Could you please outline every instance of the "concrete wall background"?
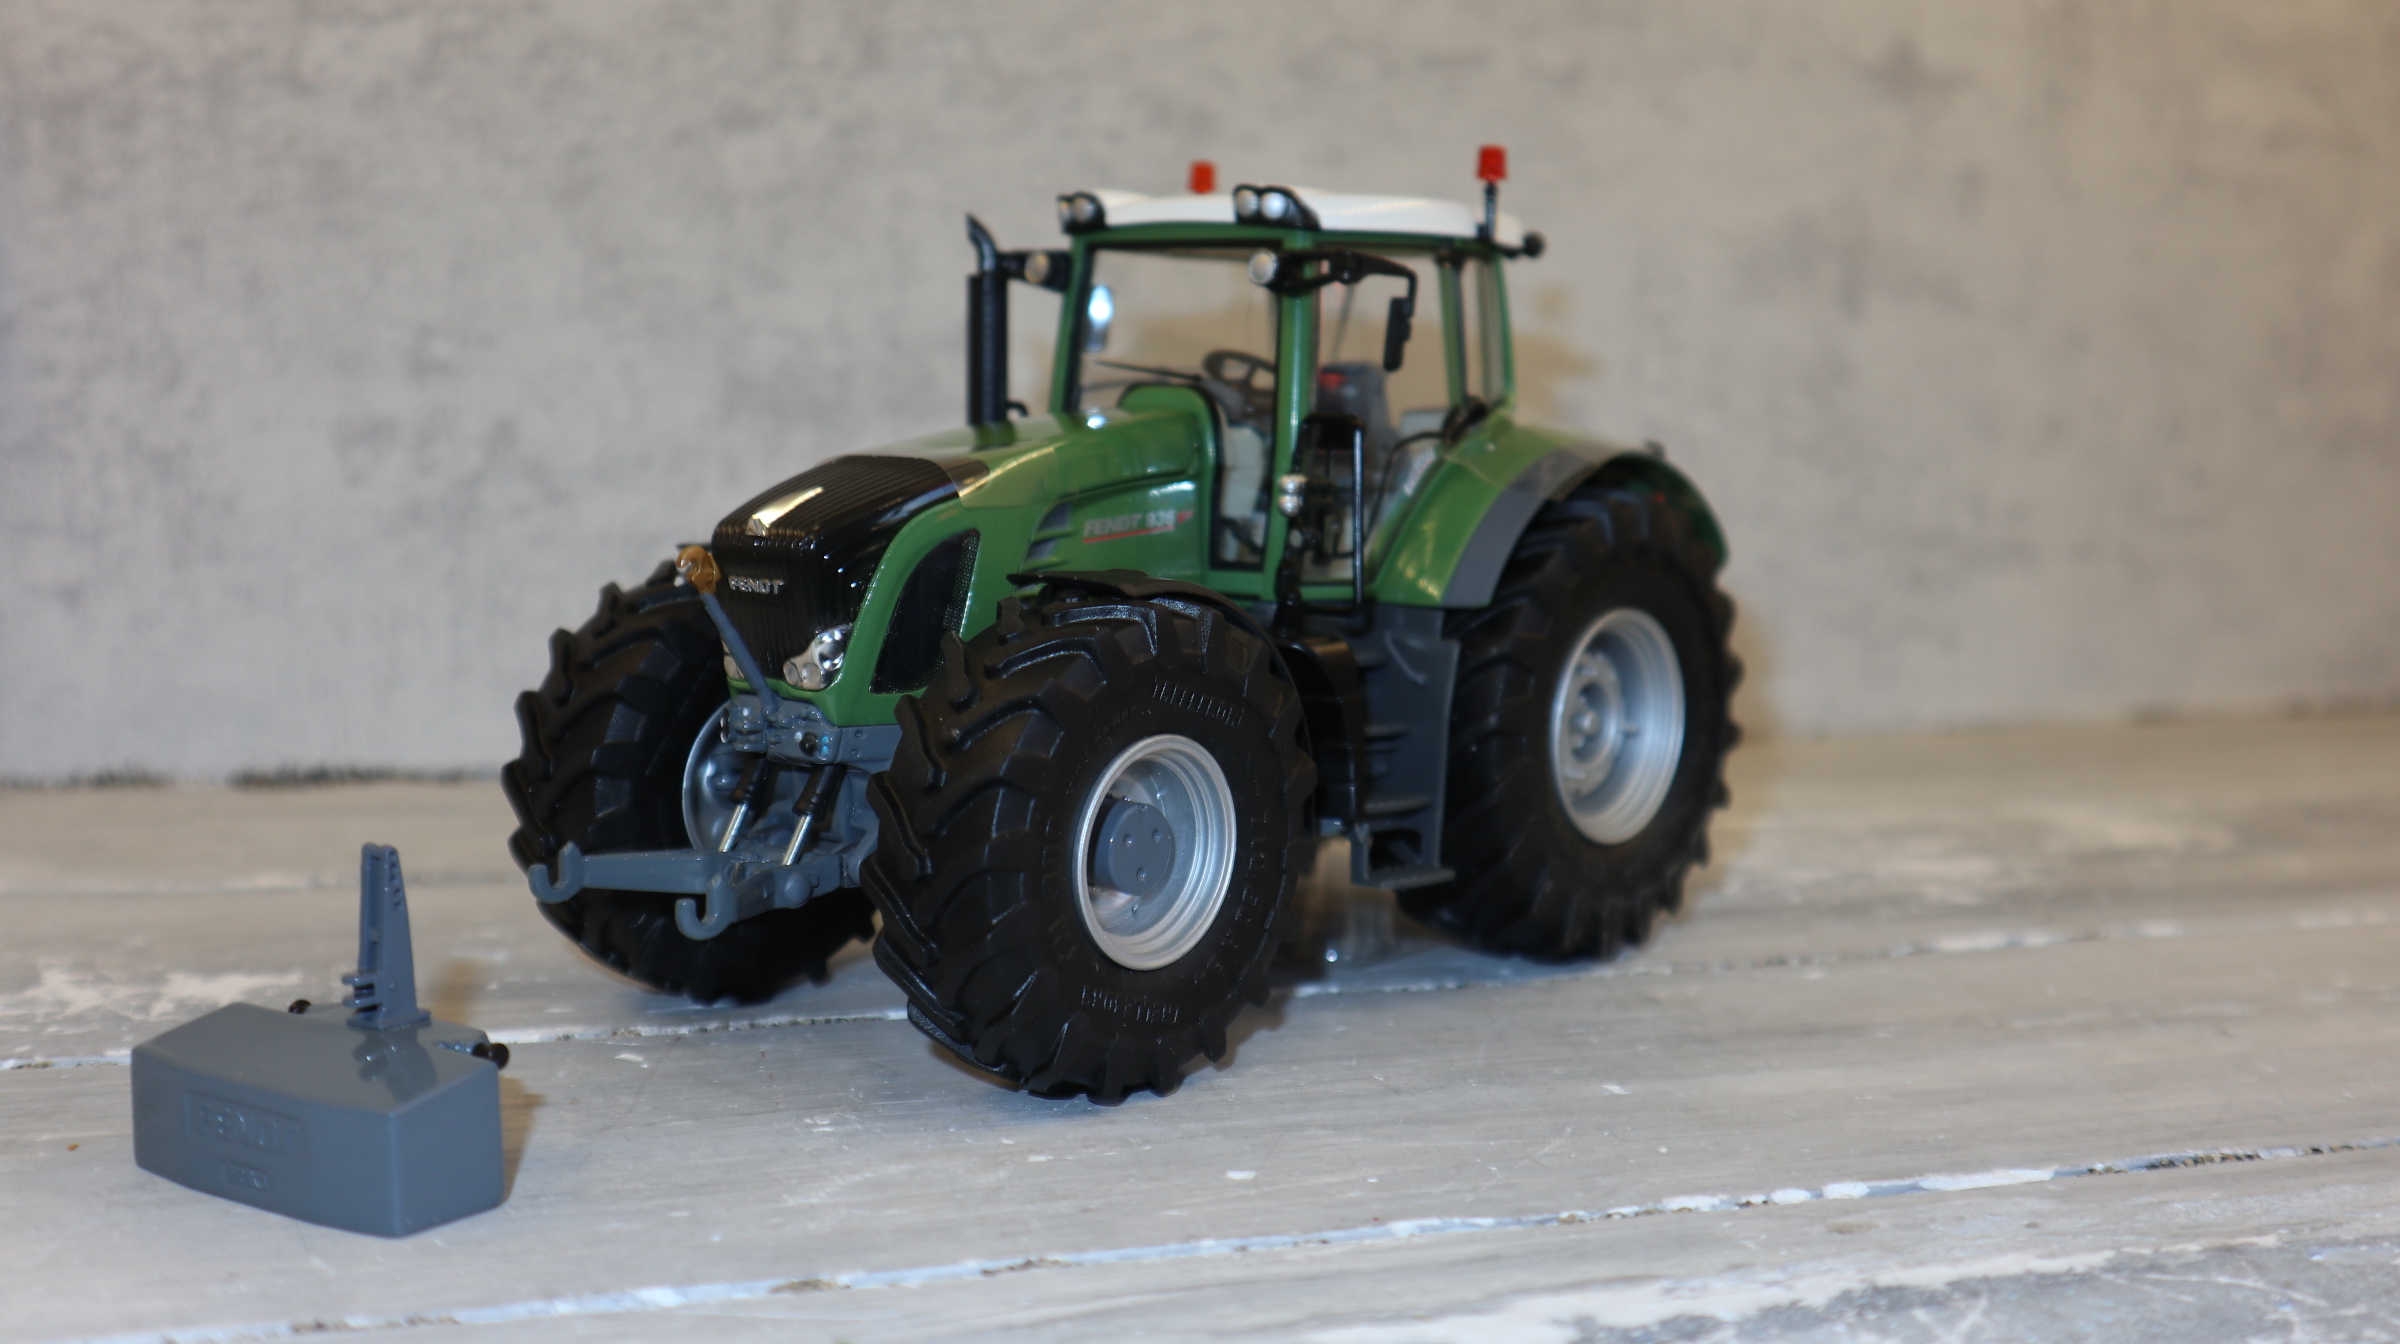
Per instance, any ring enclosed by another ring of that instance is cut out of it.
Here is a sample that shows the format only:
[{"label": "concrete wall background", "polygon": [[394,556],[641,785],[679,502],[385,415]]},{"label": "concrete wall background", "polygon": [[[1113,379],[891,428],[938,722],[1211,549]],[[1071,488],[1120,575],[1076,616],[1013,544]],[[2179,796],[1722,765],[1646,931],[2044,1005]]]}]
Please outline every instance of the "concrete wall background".
[{"label": "concrete wall background", "polygon": [[823,456],[950,424],[959,415],[962,211],[1021,246],[1050,238],[1052,193],[1089,184],[1175,190],[1188,158],[1213,157],[1224,177],[1466,196],[1477,142],[1511,147],[1510,204],[1554,242],[1516,281],[1527,394],[1536,413],[1623,437],[1660,437],[1719,504],[1733,540],[1752,722],[1808,733],[2389,701],[2400,687],[2400,12],[2382,0],[1630,3],[964,7],[934,3],[16,0],[0,16],[0,775],[43,780],[123,767],[197,777],[294,764],[486,769],[515,749],[509,701],[544,668],[544,636],[759,486]]}]

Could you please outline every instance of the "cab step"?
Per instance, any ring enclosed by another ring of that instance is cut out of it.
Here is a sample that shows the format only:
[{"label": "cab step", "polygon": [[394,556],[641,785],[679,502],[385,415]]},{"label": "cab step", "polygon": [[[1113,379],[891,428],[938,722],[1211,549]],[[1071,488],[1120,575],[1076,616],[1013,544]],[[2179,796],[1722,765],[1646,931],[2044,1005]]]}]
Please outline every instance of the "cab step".
[{"label": "cab step", "polygon": [[1397,892],[1449,882],[1455,879],[1456,872],[1448,867],[1430,864],[1418,864],[1371,870],[1360,886]]}]

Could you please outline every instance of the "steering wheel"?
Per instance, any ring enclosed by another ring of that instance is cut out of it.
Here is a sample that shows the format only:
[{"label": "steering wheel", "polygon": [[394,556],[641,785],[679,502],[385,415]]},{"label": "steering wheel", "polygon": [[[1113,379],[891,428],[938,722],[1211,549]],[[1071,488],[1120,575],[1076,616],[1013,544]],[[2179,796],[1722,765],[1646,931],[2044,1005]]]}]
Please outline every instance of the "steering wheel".
[{"label": "steering wheel", "polygon": [[[1264,392],[1265,388],[1258,385],[1258,378],[1263,374],[1271,381],[1275,371],[1273,361],[1240,350],[1220,349],[1208,353],[1203,360],[1202,367],[1207,376],[1225,382],[1253,395]],[[1235,377],[1227,371],[1228,366],[1240,366],[1240,377]]]},{"label": "steering wheel", "polygon": [[1230,419],[1255,423],[1271,413],[1275,365],[1273,361],[1240,350],[1218,349],[1207,353],[1202,362],[1204,386],[1218,399]]}]

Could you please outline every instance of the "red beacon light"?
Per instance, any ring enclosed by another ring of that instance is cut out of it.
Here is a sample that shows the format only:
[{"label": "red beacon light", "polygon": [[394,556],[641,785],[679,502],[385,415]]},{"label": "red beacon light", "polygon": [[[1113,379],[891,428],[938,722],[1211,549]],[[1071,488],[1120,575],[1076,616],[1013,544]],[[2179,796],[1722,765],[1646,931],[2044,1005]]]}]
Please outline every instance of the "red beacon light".
[{"label": "red beacon light", "polygon": [[[1484,145],[1479,148],[1476,177],[1484,183],[1484,218],[1478,229],[1478,236],[1488,242],[1497,242],[1497,184],[1507,176],[1507,160],[1505,147],[1497,145]],[[1526,232],[1513,255],[1522,255],[1528,259],[1541,257],[1546,245],[1543,236],[1537,232]]]},{"label": "red beacon light", "polygon": [[1188,178],[1189,190],[1191,194],[1204,196],[1214,193],[1216,182],[1215,168],[1211,160],[1195,160],[1190,163]]},{"label": "red beacon light", "polygon": [[1497,238],[1497,184],[1507,177],[1506,149],[1499,145],[1484,145],[1479,148],[1476,176],[1484,183],[1484,219],[1479,229],[1479,234],[1486,242]]}]

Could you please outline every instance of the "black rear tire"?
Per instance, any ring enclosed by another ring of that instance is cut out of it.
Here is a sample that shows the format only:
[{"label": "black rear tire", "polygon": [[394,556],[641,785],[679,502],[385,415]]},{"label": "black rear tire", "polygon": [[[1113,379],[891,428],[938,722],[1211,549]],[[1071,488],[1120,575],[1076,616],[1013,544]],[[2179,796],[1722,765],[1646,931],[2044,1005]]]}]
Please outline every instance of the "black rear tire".
[{"label": "black rear tire", "polygon": [[[1301,746],[1301,701],[1268,645],[1211,607],[1166,597],[1140,601],[1055,590],[1035,600],[1003,602],[997,623],[962,644],[953,637],[934,685],[898,709],[903,738],[892,766],[871,788],[880,835],[863,877],[884,921],[876,958],[909,997],[911,1021],[963,1060],[1041,1095],[1116,1103],[1132,1090],[1173,1091],[1192,1056],[1223,1057],[1228,1027],[1244,1003],[1264,1003],[1267,963],[1294,913],[1293,887],[1314,853],[1309,817],[1316,768]],[[1197,744],[1221,770],[1230,792],[1229,883],[1211,921],[1177,960],[1139,970],[1112,958],[1093,933],[1075,863],[1080,810],[1124,753],[1163,734]]]},{"label": "black rear tire", "polygon": [[[672,564],[663,564],[633,592],[606,586],[596,614],[574,633],[559,629],[551,639],[551,668],[539,689],[522,694],[515,705],[524,747],[519,758],[502,769],[502,782],[520,824],[509,845],[519,867],[551,862],[569,840],[588,853],[690,846],[682,806],[683,768],[694,740],[729,697],[717,637],[693,591],[675,584]],[[540,905],[543,914],[595,959],[646,985],[702,1002],[761,1002],[800,979],[823,980],[829,957],[853,939],[873,936],[872,909],[864,894],[852,888],[819,896],[798,910],[775,910],[734,924],[711,940],[686,939],[674,923],[672,895],[589,888],[564,903]]]},{"label": "black rear tire", "polygon": [[[1728,703],[1741,669],[1727,644],[1734,608],[1715,583],[1717,561],[1676,506],[1650,492],[1590,487],[1544,509],[1519,541],[1488,607],[1452,616],[1446,630],[1461,646],[1451,731],[1443,862],[1464,876],[1453,882],[1401,894],[1402,908],[1423,921],[1491,951],[1550,961],[1605,957],[1644,941],[1656,915],[1680,906],[1686,873],[1707,861],[1708,814],[1728,801],[1722,762],[1739,737]],[[1602,614],[1626,608],[1646,614],[1669,639],[1682,678],[1682,750],[1653,813],[1637,834],[1600,844],[1578,829],[1554,776],[1551,713],[1572,647]]]}]

